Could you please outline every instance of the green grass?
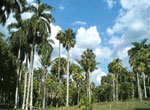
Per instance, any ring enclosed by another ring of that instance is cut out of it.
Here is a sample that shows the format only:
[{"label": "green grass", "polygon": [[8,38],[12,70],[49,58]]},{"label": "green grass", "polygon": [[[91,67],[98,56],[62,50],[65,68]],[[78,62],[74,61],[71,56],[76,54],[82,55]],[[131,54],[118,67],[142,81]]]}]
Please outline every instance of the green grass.
[{"label": "green grass", "polygon": [[[138,100],[130,100],[132,101],[124,102],[117,102],[119,103],[113,102],[105,102],[93,104],[93,110],[150,110],[150,100],[145,100],[141,102]],[[81,110],[76,106],[72,107],[66,107],[68,108],[64,107],[54,108],[48,108],[44,110]],[[41,110],[43,109],[38,109]]]},{"label": "green grass", "polygon": [[[117,102],[119,103],[111,102],[105,102],[97,103],[93,104],[93,110],[146,110],[150,110],[150,100],[145,100],[141,102],[138,100],[131,100],[127,102]],[[43,109],[37,109],[40,110],[81,110],[76,106],[72,106],[74,107],[64,107],[54,108],[54,107]],[[6,109],[9,110],[15,110],[13,109]],[[3,108],[4,109],[0,109],[1,110],[7,110]],[[111,109],[110,108],[111,106]]]}]

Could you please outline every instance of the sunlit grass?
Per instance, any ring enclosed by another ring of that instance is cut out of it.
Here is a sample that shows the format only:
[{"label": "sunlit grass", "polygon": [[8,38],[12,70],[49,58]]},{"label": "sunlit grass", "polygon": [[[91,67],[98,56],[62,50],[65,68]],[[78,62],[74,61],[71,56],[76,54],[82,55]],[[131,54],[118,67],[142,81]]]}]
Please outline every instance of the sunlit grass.
[{"label": "sunlit grass", "polygon": [[[117,102],[119,103],[113,102],[105,102],[97,103],[93,104],[93,110],[150,110],[150,100],[145,100],[141,102],[142,101],[136,100],[130,100],[132,101],[124,102]],[[63,107],[55,108],[39,109],[40,110],[80,110],[79,107],[75,106],[73,107]]]},{"label": "sunlit grass", "polygon": [[[150,100],[143,100],[142,102],[139,100],[129,100],[131,101],[117,102],[119,103],[113,102],[108,102],[94,103],[93,106],[93,110],[150,110]],[[59,108],[52,107],[44,109],[35,109],[38,110],[80,110],[78,106],[71,106],[69,107],[57,107]],[[0,109],[1,110],[15,110],[13,109],[6,109],[2,108],[4,109]]]}]

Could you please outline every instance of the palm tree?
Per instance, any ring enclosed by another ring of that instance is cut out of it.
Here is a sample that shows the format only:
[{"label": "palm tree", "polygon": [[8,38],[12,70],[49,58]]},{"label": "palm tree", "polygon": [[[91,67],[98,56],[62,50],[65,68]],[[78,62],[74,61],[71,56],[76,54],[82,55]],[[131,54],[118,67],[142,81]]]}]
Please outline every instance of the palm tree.
[{"label": "palm tree", "polygon": [[114,59],[108,66],[109,72],[113,73],[116,77],[116,97],[114,94],[115,94],[114,91],[115,90],[114,87],[115,87],[114,84],[114,78],[113,80],[113,101],[115,96],[117,103],[118,101],[118,76],[120,73],[122,69],[122,67],[121,60],[117,58],[118,59]]},{"label": "palm tree", "polygon": [[87,49],[86,52],[85,50],[81,56],[81,60],[77,60],[77,61],[83,69],[87,74],[86,73],[87,87],[87,95],[89,98],[90,103],[91,101],[91,97],[90,82],[90,73],[94,71],[94,70],[98,68],[95,66],[98,66],[96,65],[100,63],[98,63],[97,63],[95,59],[96,57],[92,50],[93,49]]},{"label": "palm tree", "polygon": [[64,48],[66,48],[68,54],[67,57],[67,93],[66,102],[66,106],[69,106],[69,52],[72,46],[73,48],[76,43],[75,38],[75,34],[72,29],[68,28],[70,29],[65,30],[64,35],[64,36],[61,41],[61,43],[62,43]]},{"label": "palm tree", "polygon": [[26,0],[1,0],[0,3],[0,16],[1,14],[0,19],[0,23],[4,24],[3,25],[7,22],[6,21],[10,14],[11,13],[15,12],[16,16],[20,16],[21,10],[22,9],[24,8],[26,4]]},{"label": "palm tree", "polygon": [[[46,37],[48,37],[44,35],[48,32],[49,33],[51,32],[50,27],[50,23],[54,21],[54,19],[52,15],[48,13],[45,12],[48,11],[53,10],[53,7],[46,5],[48,4],[43,4],[42,5],[41,0],[37,0],[37,6],[33,6],[33,5],[26,8],[25,11],[29,11],[34,13],[30,20],[30,23],[28,35],[28,41],[31,46],[30,61],[30,70],[29,72],[31,76],[31,82],[30,84],[29,82],[29,86],[31,86],[30,97],[30,110],[32,110],[33,100],[33,96],[32,98],[33,94],[33,68],[34,56],[36,44],[37,45],[41,43],[43,38]],[[26,101],[27,102],[26,105],[26,110],[28,109],[28,97]],[[30,80],[28,81],[30,82]]]},{"label": "palm tree", "polygon": [[[25,57],[26,50],[25,46],[26,47],[27,40],[26,31],[25,29],[27,28],[25,24],[26,22],[27,21],[22,21],[20,17],[17,18],[18,22],[19,23],[13,23],[8,26],[8,28],[11,34],[11,37],[9,38],[13,52],[17,52],[15,53],[17,57],[17,80],[16,87],[15,102],[15,107],[13,108],[18,108],[19,104],[19,76],[21,76],[21,72],[22,62],[23,62]],[[13,31],[11,31],[15,28],[19,30],[15,32]]]},{"label": "palm tree", "polygon": [[[52,47],[50,43],[55,43],[51,40],[43,39],[41,43],[37,46],[37,51],[40,57],[42,66],[43,66],[43,71],[42,84],[42,88],[43,86],[42,91],[42,108],[45,108],[45,93],[46,95],[45,91],[46,93],[45,81],[46,83],[45,79],[46,81],[47,72],[48,70],[47,69],[51,64],[51,56],[53,48]],[[48,34],[45,34],[45,36],[48,36]]]},{"label": "palm tree", "polygon": [[73,78],[74,80],[77,84],[78,94],[77,99],[77,103],[79,106],[80,94],[81,83],[84,77],[83,74],[82,76],[83,70],[79,67],[81,66],[79,66],[75,64],[74,63],[73,70]]},{"label": "palm tree", "polygon": [[[60,68],[61,66],[60,71],[60,83],[62,80],[63,75],[67,74],[66,73],[67,64],[67,60],[65,58],[61,57],[60,60]],[[57,58],[53,61],[53,63],[51,67],[51,73],[56,77],[58,77],[58,70],[59,64],[58,66],[59,62],[58,64],[59,60],[59,57]]]},{"label": "palm tree", "polygon": [[59,31],[57,34],[56,39],[59,40],[59,55],[58,68],[58,79],[60,83],[60,60],[61,55],[60,51],[61,53],[60,47],[60,43],[61,43],[64,36],[64,35],[63,31]]},{"label": "palm tree", "polygon": [[135,42],[131,43],[135,46],[128,51],[129,58],[130,56],[129,62],[131,66],[132,66],[134,71],[136,72],[137,76],[138,91],[138,95],[141,101],[142,101],[142,97],[141,88],[139,82],[139,73],[142,73],[143,77],[143,82],[144,88],[145,98],[147,98],[147,95],[145,81],[145,76],[144,72],[146,71],[146,62],[148,62],[147,59],[149,59],[145,56],[149,55],[144,53],[148,51],[147,50],[148,46],[145,44],[147,40],[148,39],[144,39],[142,42],[138,43],[139,42]]}]

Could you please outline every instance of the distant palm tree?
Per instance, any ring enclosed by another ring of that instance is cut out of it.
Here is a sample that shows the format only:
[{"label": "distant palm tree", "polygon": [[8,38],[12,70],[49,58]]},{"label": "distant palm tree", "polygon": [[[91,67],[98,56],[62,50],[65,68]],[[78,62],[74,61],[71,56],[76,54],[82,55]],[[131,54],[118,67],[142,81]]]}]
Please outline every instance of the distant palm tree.
[{"label": "distant palm tree", "polygon": [[90,103],[91,101],[91,97],[90,82],[90,73],[94,71],[94,70],[98,68],[95,66],[98,66],[96,65],[100,63],[98,63],[97,63],[95,58],[96,58],[95,54],[93,53],[92,49],[87,49],[86,52],[85,50],[81,56],[81,60],[77,60],[77,61],[83,69],[87,74],[86,73],[87,87],[87,95],[89,98]]},{"label": "distant palm tree", "polygon": [[51,67],[51,73],[56,77],[58,77],[58,70],[59,64],[58,66],[59,63],[58,63],[60,59],[60,67],[61,67],[60,70],[60,79],[59,79],[61,83],[63,75],[67,74],[66,73],[67,64],[67,60],[66,59],[62,57],[60,58],[59,57],[57,58],[53,61],[53,63]]},{"label": "distant palm tree", "polygon": [[77,103],[79,106],[80,94],[81,83],[84,77],[83,74],[82,76],[83,71],[80,66],[79,66],[76,64],[74,64],[73,67],[73,78],[77,84],[78,94],[77,99]]},{"label": "distant palm tree", "polygon": [[58,68],[58,79],[60,83],[60,60],[61,55],[60,51],[61,53],[60,44],[62,41],[64,36],[64,32],[63,31],[59,31],[56,36],[56,39],[59,40],[59,55]]}]

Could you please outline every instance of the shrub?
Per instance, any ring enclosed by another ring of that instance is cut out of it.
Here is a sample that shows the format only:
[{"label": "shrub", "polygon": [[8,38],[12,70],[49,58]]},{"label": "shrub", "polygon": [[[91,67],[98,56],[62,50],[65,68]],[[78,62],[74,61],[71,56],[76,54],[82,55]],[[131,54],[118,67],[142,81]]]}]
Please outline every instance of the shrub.
[{"label": "shrub", "polygon": [[89,100],[87,96],[82,96],[84,97],[81,97],[79,104],[79,108],[82,110],[92,110],[92,104]]}]

